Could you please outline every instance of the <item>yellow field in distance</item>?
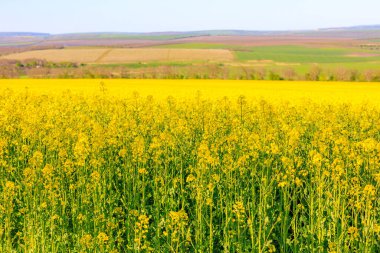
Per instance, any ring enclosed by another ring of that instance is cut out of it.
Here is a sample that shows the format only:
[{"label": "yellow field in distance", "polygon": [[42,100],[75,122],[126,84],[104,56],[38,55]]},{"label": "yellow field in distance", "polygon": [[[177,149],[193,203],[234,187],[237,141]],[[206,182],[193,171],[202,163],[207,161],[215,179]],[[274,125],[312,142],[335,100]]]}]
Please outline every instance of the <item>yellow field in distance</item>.
[{"label": "yellow field in distance", "polygon": [[152,48],[117,49],[97,48],[78,48],[76,49],[60,49],[38,50],[12,54],[6,56],[0,57],[4,59],[20,60],[33,59],[42,59],[53,62],[70,62],[107,64],[118,63],[149,62],[159,61],[161,62],[190,61],[232,61],[234,58],[233,54],[228,50],[220,49],[174,49]]},{"label": "yellow field in distance", "polygon": [[350,103],[360,103],[367,102],[380,105],[380,83],[355,83],[333,82],[308,82],[274,81],[246,81],[224,80],[143,80],[135,79],[127,80],[123,79],[111,80],[85,79],[28,79],[8,80],[4,79],[0,81],[0,90],[9,89],[19,92],[27,91],[36,94],[59,94],[68,90],[74,93],[93,95],[100,94],[105,89],[108,95],[119,97],[131,97],[133,93],[138,92],[140,96],[147,96],[152,95],[154,98],[161,99],[171,96],[178,98],[194,98],[201,94],[203,99],[220,99],[226,96],[233,99],[243,95],[248,99],[264,99],[272,101],[287,101],[294,102],[306,100],[311,100],[315,102],[324,102],[333,103],[337,102]]}]

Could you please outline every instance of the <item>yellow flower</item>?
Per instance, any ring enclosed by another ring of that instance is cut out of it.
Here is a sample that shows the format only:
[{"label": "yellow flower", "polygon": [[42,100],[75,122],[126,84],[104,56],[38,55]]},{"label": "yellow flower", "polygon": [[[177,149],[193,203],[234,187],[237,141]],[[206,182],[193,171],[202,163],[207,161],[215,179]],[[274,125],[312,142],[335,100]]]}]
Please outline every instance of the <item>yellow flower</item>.
[{"label": "yellow flower", "polygon": [[51,218],[53,221],[59,219],[59,216],[56,214],[54,214]]},{"label": "yellow flower", "polygon": [[138,173],[142,175],[144,175],[148,174],[148,171],[144,168],[140,168],[139,170],[138,168]]},{"label": "yellow flower", "polygon": [[191,174],[188,176],[187,175],[186,182],[189,183],[193,181],[197,179]]},{"label": "yellow flower", "polygon": [[42,165],[44,157],[42,153],[39,151],[35,151],[33,154],[32,158],[30,159],[30,163],[32,167],[38,167]]},{"label": "yellow flower", "polygon": [[332,242],[329,242],[328,245],[329,248],[328,253],[336,253],[336,245],[337,247],[336,243]]},{"label": "yellow flower", "polygon": [[213,174],[212,177],[216,183],[219,183],[220,179],[220,176],[216,174]]},{"label": "yellow flower", "polygon": [[366,196],[370,197],[374,196],[376,192],[376,188],[372,185],[366,185],[363,190],[363,194]]},{"label": "yellow flower", "polygon": [[22,145],[21,151],[25,154],[29,152],[29,146],[25,145]]},{"label": "yellow flower", "polygon": [[380,173],[377,173],[373,175],[375,180],[379,185],[380,183]]},{"label": "yellow flower", "polygon": [[83,236],[80,240],[80,244],[87,249],[92,248],[92,239],[93,239],[91,235],[89,234],[87,234]]},{"label": "yellow flower", "polygon": [[347,231],[350,236],[355,239],[359,236],[358,229],[358,228],[352,226],[348,228],[348,231]]},{"label": "yellow flower", "polygon": [[99,172],[95,171],[92,173],[91,174],[91,178],[96,182],[98,182],[100,180],[100,176],[101,177]]},{"label": "yellow flower", "polygon": [[10,181],[7,181],[5,184],[5,186],[3,190],[4,191],[4,195],[5,201],[9,201],[15,197],[14,194],[15,196],[16,187],[15,183]]},{"label": "yellow flower", "polygon": [[144,249],[148,247],[148,243],[146,243],[146,236],[148,232],[149,224],[149,218],[148,216],[144,214],[140,214],[135,224],[135,229],[136,236],[134,240],[135,244],[135,248],[139,250],[142,249]]},{"label": "yellow flower", "polygon": [[125,149],[121,149],[119,152],[119,156],[121,157],[125,157],[127,153],[127,150]]},{"label": "yellow flower", "polygon": [[373,228],[373,232],[376,233],[380,234],[380,225],[376,224],[374,224]]},{"label": "yellow flower", "polygon": [[295,181],[295,185],[299,187],[302,186],[303,183],[302,182],[298,177],[296,177],[294,183]]},{"label": "yellow flower", "polygon": [[45,178],[50,178],[52,175],[54,170],[53,166],[49,165],[51,164],[46,164],[44,168],[42,169],[42,173]]},{"label": "yellow flower", "polygon": [[244,222],[246,214],[245,213],[246,210],[245,209],[243,202],[239,201],[236,201],[234,205],[233,203],[233,208],[232,212],[236,215],[237,221],[240,223]]},{"label": "yellow flower", "polygon": [[9,192],[13,192],[14,191],[16,187],[14,182],[8,181],[5,183],[5,188],[4,190]]},{"label": "yellow flower", "polygon": [[278,154],[279,154],[280,151],[278,145],[274,143],[271,143],[270,148],[271,153],[275,155]]},{"label": "yellow flower", "polygon": [[86,218],[86,216],[80,213],[77,217],[77,219],[80,224],[83,223],[83,222]]},{"label": "yellow flower", "polygon": [[109,239],[108,235],[106,233],[100,232],[97,237],[99,243],[102,244],[108,243],[107,242]]}]

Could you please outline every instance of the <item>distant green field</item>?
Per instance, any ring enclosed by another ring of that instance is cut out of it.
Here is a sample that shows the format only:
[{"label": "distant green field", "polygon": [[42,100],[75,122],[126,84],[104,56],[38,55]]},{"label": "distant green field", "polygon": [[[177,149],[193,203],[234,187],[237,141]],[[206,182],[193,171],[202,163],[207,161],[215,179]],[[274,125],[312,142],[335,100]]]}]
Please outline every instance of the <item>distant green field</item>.
[{"label": "distant green field", "polygon": [[185,43],[181,44],[163,45],[158,47],[167,48],[177,48],[200,49],[229,49],[235,53],[236,59],[240,61],[265,60],[269,60],[275,62],[290,63],[311,64],[315,63],[322,64],[338,64],[336,63],[352,64],[356,65],[355,63],[359,64],[369,65],[378,64],[380,61],[380,56],[349,56],[353,54],[368,53],[374,53],[373,51],[356,48],[323,48],[299,46],[271,46],[249,47],[220,44],[198,43]]},{"label": "distant green field", "polygon": [[349,54],[368,52],[361,49],[347,48],[320,48],[297,46],[265,46],[261,47],[254,47],[251,52],[244,51],[236,51],[236,59],[245,61],[250,60],[271,60],[276,62],[295,63],[354,63],[367,62],[380,61],[380,56],[372,56],[354,57]]}]

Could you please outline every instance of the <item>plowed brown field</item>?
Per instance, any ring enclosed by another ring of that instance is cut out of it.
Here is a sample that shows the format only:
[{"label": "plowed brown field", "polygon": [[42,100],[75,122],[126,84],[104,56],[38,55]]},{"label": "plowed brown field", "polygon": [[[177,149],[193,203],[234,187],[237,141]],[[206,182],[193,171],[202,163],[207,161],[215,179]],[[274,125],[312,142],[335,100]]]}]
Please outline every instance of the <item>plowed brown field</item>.
[{"label": "plowed brown field", "polygon": [[91,63],[108,63],[106,64],[119,63],[147,62],[156,61],[164,62],[187,61],[229,61],[233,60],[234,56],[229,50],[219,49],[165,49],[149,48],[127,49],[112,49],[102,48],[87,49],[81,48],[79,49],[63,49],[41,50],[31,51],[7,55],[0,58],[7,59],[21,60],[32,59],[42,59],[53,62],[68,62]]}]

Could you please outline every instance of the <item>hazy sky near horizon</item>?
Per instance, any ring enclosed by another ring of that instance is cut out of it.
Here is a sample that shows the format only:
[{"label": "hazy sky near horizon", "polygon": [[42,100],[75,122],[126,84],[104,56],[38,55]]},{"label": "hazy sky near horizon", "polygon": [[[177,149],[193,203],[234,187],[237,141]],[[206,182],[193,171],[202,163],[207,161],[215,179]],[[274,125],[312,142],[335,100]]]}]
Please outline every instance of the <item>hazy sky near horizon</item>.
[{"label": "hazy sky near horizon", "polygon": [[113,0],[64,0],[60,1],[48,0],[0,0],[0,31],[7,32],[15,31],[59,33],[84,32],[143,32],[166,31],[181,31],[219,29],[271,30],[296,30],[371,24],[380,24],[380,0],[240,0]]}]

